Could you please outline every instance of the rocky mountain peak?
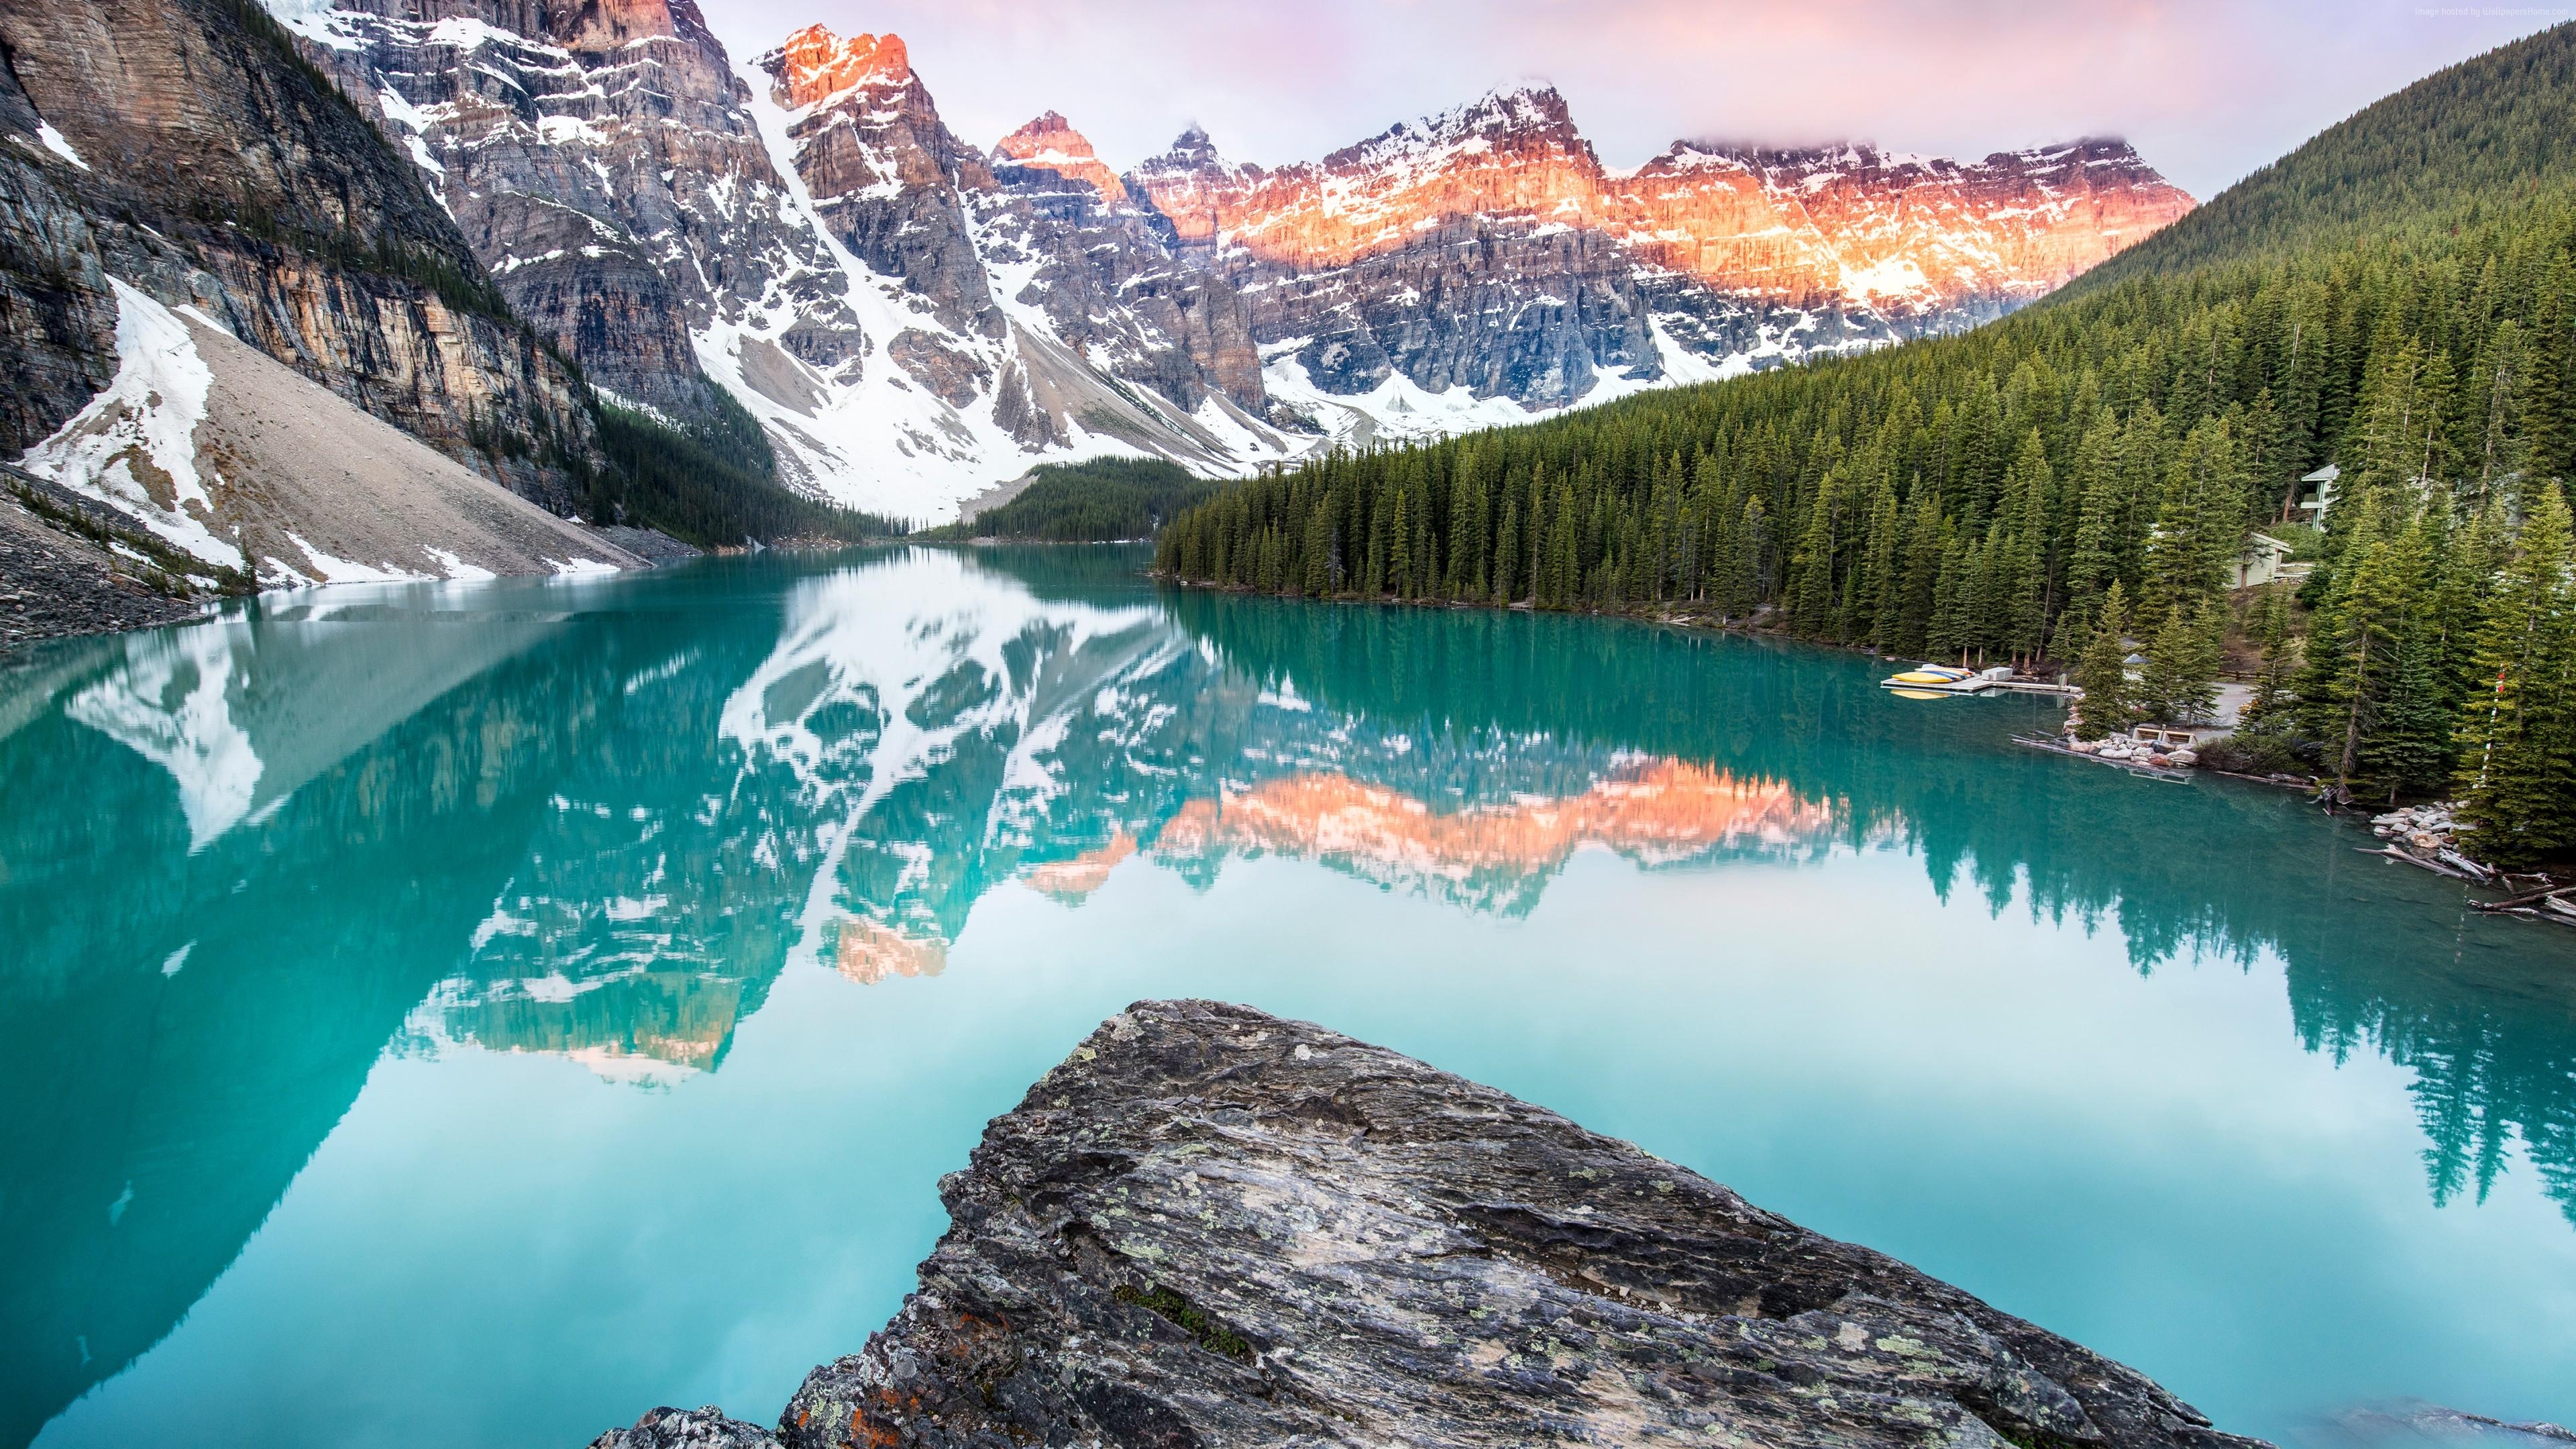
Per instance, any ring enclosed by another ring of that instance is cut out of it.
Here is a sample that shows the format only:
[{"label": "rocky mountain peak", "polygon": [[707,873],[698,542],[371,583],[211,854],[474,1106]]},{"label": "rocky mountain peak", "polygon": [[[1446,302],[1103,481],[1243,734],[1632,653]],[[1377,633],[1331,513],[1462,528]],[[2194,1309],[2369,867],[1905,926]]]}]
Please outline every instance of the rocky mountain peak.
[{"label": "rocky mountain peak", "polygon": [[1590,147],[1575,126],[1565,100],[1551,85],[1527,84],[1491,90],[1476,100],[1418,120],[1398,123],[1379,135],[1325,157],[1324,168],[1333,172],[1389,166],[1437,167],[1490,166],[1504,161],[1525,162],[1553,151],[1594,170],[1600,169]]},{"label": "rocky mountain peak", "polygon": [[825,25],[816,24],[792,34],[780,48],[762,56],[759,65],[773,78],[773,96],[783,108],[801,110],[824,104],[844,93],[866,86],[903,85],[914,80],[905,45],[899,36],[863,34],[842,38]]},{"label": "rocky mountain peak", "polygon": [[1049,172],[1091,185],[1106,202],[1123,202],[1127,192],[1113,171],[1100,161],[1091,143],[1060,114],[1050,109],[1003,138],[993,149],[992,162],[996,168],[1017,167]]},{"label": "rocky mountain peak", "polygon": [[1208,181],[1231,181],[1249,173],[1257,173],[1260,168],[1239,166],[1224,157],[1205,129],[1194,122],[1184,130],[1164,153],[1141,162],[1131,171],[1131,178],[1150,177],[1171,181],[1193,178]]},{"label": "rocky mountain peak", "polygon": [[1563,127],[1570,132],[1573,126],[1569,105],[1552,85],[1532,82],[1492,89],[1477,99],[1429,118],[1420,125],[1438,135],[1460,135],[1542,131]]},{"label": "rocky mountain peak", "polygon": [[1615,182],[1611,209],[1640,253],[1740,295],[1768,295],[1801,307],[1820,301],[1864,304],[1895,317],[1990,316],[2061,283],[2192,207],[2193,200],[2143,164],[2124,142],[2094,138],[1964,161],[1888,150],[1866,141],[1783,147],[1685,140]]},{"label": "rocky mountain peak", "polygon": [[2045,147],[1990,156],[1985,161],[1990,166],[2007,163],[2032,173],[2053,172],[2071,177],[2078,172],[2093,183],[2147,181],[2162,185],[2162,176],[2146,164],[2129,142],[2120,137],[2086,137]]}]

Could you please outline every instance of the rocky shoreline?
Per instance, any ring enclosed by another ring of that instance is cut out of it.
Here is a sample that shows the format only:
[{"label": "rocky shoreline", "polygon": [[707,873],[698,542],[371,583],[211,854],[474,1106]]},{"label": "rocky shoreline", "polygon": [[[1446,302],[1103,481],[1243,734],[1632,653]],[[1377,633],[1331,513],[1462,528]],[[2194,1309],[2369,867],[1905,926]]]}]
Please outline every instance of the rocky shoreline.
[{"label": "rocky shoreline", "polygon": [[224,581],[201,565],[194,575],[182,571],[195,562],[159,547],[141,525],[68,491],[0,464],[0,654],[47,639],[152,627],[197,618],[224,594]]},{"label": "rocky shoreline", "polygon": [[920,1270],[920,1288],[860,1352],[814,1369],[771,1431],[701,1409],[657,1409],[592,1449],[1064,1445],[1519,1445],[1533,1442],[2252,1449],[2140,1374],[1879,1253],[1812,1233],[1695,1174],[1507,1095],[1318,1027],[1209,1001],[1142,1002],[1108,1021],[987,1130],[968,1167],[940,1184],[953,1224]]}]

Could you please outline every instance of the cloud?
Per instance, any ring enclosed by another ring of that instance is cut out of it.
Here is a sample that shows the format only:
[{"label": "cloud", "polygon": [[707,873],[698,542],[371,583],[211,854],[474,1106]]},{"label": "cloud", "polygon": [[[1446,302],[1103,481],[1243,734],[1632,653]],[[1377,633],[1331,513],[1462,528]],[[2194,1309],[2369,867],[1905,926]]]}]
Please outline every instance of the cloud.
[{"label": "cloud", "polygon": [[901,35],[953,130],[984,145],[1046,108],[1063,112],[1119,167],[1161,150],[1188,122],[1204,124],[1229,156],[1272,163],[1305,159],[1518,79],[1553,81],[1607,163],[1632,166],[1684,136],[1780,143],[1863,138],[1901,149],[1969,156],[2085,135],[2123,134],[2177,183],[2205,197],[2375,98],[2427,73],[2564,17],[2556,8],[2310,0],[2268,5],[2192,0],[1994,0],[1976,5],[1847,0],[1752,4],[1681,0],[941,0],[702,0],[710,22],[738,58],[758,53],[804,23]]}]

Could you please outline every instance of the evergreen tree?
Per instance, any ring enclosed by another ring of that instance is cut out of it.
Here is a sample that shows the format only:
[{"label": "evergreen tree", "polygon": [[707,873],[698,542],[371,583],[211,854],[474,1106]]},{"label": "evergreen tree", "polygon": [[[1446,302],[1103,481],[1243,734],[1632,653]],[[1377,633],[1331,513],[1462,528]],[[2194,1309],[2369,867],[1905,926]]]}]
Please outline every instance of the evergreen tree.
[{"label": "evergreen tree", "polygon": [[2118,448],[2118,429],[2106,414],[2095,423],[2078,452],[2074,480],[2082,492],[2073,528],[2066,574],[2067,591],[2066,614],[2059,627],[2088,631],[2102,595],[2120,576],[2116,534],[2122,509],[2115,455]]},{"label": "evergreen tree", "polygon": [[1309,596],[1326,596],[1337,590],[1336,568],[1332,557],[1333,541],[1329,507],[1320,501],[1309,515],[1306,534],[1302,591]]},{"label": "evergreen tree", "polygon": [[2134,721],[2131,685],[2125,660],[2129,652],[2124,637],[2126,622],[2125,589],[2115,581],[2102,599],[2091,637],[2079,657],[2072,681],[2083,693],[2077,732],[2082,739],[2098,739],[2127,730]]},{"label": "evergreen tree", "polygon": [[2513,559],[2497,581],[2478,640],[2478,668],[2492,683],[2465,702],[2458,786],[2463,815],[2472,824],[2471,846],[2491,861],[2523,865],[2576,842],[2576,738],[2576,678],[2576,600],[2570,600],[2570,519],[2562,491],[2553,482],[2540,488]]},{"label": "evergreen tree", "polygon": [[2278,582],[2266,586],[2252,610],[2252,633],[2262,653],[2252,696],[2242,713],[2246,724],[2267,726],[2286,720],[2296,703],[2294,683],[2298,661],[2298,640],[2292,626],[2290,587]]},{"label": "evergreen tree", "polygon": [[2053,476],[2039,430],[2029,430],[2004,480],[2004,501],[2012,517],[2000,560],[1999,643],[2019,661],[2036,660],[2043,645],[2051,602],[2048,589],[2049,523]]},{"label": "evergreen tree", "polygon": [[1492,570],[1492,603],[1507,605],[1518,600],[1520,515],[1518,497],[1507,496],[1495,543]]},{"label": "evergreen tree", "polygon": [[2135,698],[2137,710],[2151,718],[2174,724],[2200,723],[2210,717],[2215,698],[2225,618],[2217,602],[2205,600],[2188,613],[2181,604],[2168,605],[2165,616],[2149,643]]},{"label": "evergreen tree", "polygon": [[1391,517],[1387,530],[1387,547],[1386,584],[1399,599],[1416,598],[1418,591],[1415,569],[1414,532],[1409,514],[1410,498],[1406,490],[1399,488],[1394,494]]}]

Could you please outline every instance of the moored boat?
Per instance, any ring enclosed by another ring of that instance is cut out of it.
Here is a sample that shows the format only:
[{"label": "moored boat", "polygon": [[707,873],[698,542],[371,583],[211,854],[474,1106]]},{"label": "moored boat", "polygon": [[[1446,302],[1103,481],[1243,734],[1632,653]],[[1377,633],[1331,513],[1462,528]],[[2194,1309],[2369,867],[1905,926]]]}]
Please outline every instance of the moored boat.
[{"label": "moored boat", "polygon": [[1988,688],[1992,682],[1990,675],[1963,669],[1927,663],[1915,669],[1902,672],[1881,681],[1881,686],[1910,698],[1955,693],[1972,693]]}]

